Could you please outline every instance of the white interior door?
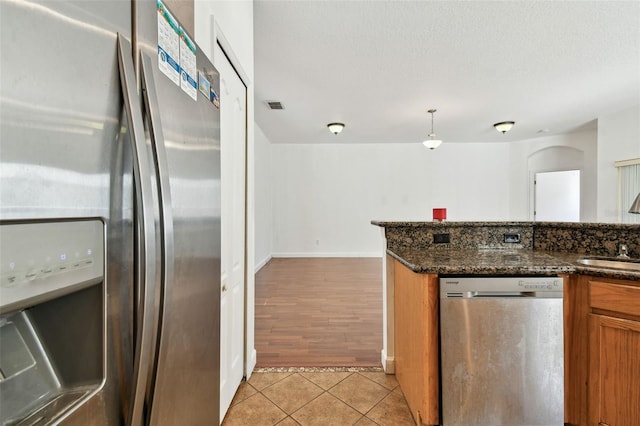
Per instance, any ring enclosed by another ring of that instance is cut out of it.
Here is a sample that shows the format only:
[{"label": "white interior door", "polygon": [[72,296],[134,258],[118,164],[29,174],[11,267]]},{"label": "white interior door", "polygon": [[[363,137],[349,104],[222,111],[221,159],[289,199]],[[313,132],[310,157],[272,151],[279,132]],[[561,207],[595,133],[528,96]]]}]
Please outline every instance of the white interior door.
[{"label": "white interior door", "polygon": [[570,170],[568,171],[562,171],[538,173],[535,174],[535,198],[534,217],[536,221],[580,222],[580,170]]},{"label": "white interior door", "polygon": [[221,309],[220,400],[220,411],[222,420],[243,377],[244,345],[245,289],[245,193],[246,103],[246,88],[220,47],[215,45],[216,67],[220,73],[221,147],[221,288]]}]

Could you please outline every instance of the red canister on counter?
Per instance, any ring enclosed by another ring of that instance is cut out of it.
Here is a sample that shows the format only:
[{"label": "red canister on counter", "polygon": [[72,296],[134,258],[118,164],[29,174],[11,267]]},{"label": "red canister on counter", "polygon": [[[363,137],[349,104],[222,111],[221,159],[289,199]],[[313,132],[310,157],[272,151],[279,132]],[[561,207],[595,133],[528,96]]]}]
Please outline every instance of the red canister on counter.
[{"label": "red canister on counter", "polygon": [[446,208],[433,208],[433,220],[436,221],[442,221],[446,220],[447,215],[446,214]]}]

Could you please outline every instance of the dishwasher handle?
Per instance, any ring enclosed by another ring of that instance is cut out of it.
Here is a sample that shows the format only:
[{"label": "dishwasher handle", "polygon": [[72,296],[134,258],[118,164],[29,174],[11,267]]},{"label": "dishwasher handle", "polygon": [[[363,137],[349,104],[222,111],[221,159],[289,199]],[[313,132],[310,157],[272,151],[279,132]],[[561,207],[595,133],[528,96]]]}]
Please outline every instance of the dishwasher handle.
[{"label": "dishwasher handle", "polygon": [[536,297],[537,293],[534,291],[502,291],[504,292],[496,291],[473,291],[468,293],[470,293],[470,297],[479,298],[487,297],[494,298],[517,297]]}]

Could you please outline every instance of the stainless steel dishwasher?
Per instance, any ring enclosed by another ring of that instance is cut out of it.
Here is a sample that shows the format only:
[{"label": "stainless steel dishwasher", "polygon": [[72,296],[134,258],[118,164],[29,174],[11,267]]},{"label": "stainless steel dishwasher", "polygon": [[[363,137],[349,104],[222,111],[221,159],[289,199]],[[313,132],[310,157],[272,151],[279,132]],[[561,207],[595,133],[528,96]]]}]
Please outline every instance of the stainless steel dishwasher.
[{"label": "stainless steel dishwasher", "polygon": [[564,421],[563,281],[560,277],[450,277],[440,279],[441,376],[442,392],[442,425],[514,426],[519,425],[563,425]]}]

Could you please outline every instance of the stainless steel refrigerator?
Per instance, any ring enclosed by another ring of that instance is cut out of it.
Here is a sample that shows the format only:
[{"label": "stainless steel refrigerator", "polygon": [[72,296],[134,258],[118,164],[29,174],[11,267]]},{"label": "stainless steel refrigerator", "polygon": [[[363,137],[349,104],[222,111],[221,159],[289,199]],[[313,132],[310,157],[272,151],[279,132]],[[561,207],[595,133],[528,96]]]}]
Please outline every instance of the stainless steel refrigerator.
[{"label": "stainless steel refrigerator", "polygon": [[16,424],[141,425],[210,425],[219,423],[220,283],[220,165],[219,74],[163,1],[77,0],[53,1],[0,0],[0,397],[0,424]]}]

